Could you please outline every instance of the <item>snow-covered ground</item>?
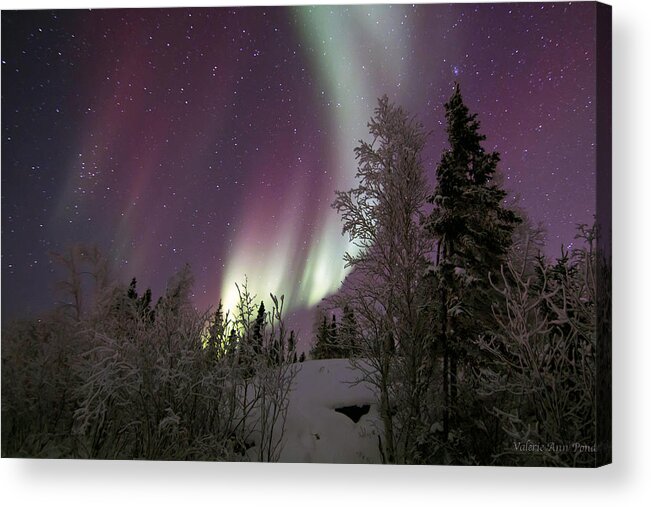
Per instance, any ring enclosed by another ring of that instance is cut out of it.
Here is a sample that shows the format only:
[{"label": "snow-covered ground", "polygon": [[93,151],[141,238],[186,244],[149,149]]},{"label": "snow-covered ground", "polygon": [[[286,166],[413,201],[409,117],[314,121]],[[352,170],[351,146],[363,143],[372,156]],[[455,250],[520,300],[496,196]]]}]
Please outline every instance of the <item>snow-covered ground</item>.
[{"label": "snow-covered ground", "polygon": [[374,387],[367,383],[359,382],[363,374],[346,359],[308,361],[294,365],[299,369],[293,383],[286,422],[283,447],[280,457],[280,462],[361,463],[380,463],[379,440],[381,425]]}]

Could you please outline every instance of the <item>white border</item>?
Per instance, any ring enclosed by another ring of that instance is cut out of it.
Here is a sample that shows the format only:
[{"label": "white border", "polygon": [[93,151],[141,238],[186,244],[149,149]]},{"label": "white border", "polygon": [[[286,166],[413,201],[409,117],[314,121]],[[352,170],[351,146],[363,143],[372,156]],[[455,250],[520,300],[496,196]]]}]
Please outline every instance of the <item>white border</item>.
[{"label": "white border", "polygon": [[[613,9],[614,139],[613,187],[614,323],[613,341],[614,365],[614,465],[596,470],[424,467],[390,467],[350,465],[313,465],[74,461],[0,460],[0,497],[4,505],[91,506],[140,505],[256,505],[410,505],[499,506],[577,505],[651,505],[651,488],[649,423],[651,340],[649,329],[649,264],[650,207],[649,105],[650,75],[648,62],[651,49],[649,2],[642,0],[612,0]],[[126,0],[1,1],[1,9],[114,7],[135,6]],[[143,7],[160,6],[272,5],[280,3],[262,0],[227,2],[202,1],[136,0],[135,5]],[[284,1],[287,5],[306,2]]]}]

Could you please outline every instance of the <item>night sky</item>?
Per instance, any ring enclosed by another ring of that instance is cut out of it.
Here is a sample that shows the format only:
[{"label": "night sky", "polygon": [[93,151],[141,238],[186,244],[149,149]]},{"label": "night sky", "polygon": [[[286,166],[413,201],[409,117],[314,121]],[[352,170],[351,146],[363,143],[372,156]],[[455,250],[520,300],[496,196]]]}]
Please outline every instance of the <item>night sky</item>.
[{"label": "night sky", "polygon": [[417,116],[431,132],[425,154],[426,170],[432,182],[445,141],[443,105],[458,80],[467,106],[479,115],[487,149],[500,151],[505,185],[535,221],[547,227],[547,253],[554,256],[574,239],[576,222],[592,222],[595,209],[595,4],[516,4],[124,10],[2,12],[2,318],[41,312],[53,303],[53,286],[59,275],[48,254],[76,243],[95,244],[111,259],[120,280],[138,277],[140,290],[150,286],[157,298],[172,274],[188,261],[194,271],[196,305],[204,309],[224,298],[228,307],[246,273],[252,291],[263,297],[272,292],[285,295],[289,310],[300,314],[337,289],[345,275],[342,256],[349,244],[341,234],[341,219],[330,207],[335,190],[352,188],[356,166],[353,151],[359,139],[368,137],[366,124],[380,95],[385,94]]}]

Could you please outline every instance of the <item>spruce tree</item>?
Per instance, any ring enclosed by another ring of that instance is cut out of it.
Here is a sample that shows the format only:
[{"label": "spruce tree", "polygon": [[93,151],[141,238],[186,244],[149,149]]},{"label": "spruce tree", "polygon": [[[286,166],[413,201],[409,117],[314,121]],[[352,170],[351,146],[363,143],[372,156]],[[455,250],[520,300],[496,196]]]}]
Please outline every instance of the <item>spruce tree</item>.
[{"label": "spruce tree", "polygon": [[339,344],[341,351],[341,357],[355,357],[356,338],[358,330],[354,312],[352,308],[348,305],[345,305],[343,309],[342,321],[339,327]]},{"label": "spruce tree", "polygon": [[263,349],[263,335],[265,323],[266,316],[265,311],[265,307],[263,302],[261,302],[258,311],[254,324],[253,328],[252,343],[252,349],[255,356],[261,353]]},{"label": "spruce tree", "polygon": [[137,290],[136,292],[137,281],[135,277],[131,280],[127,293],[127,297],[130,299],[135,300],[138,298]]},{"label": "spruce tree", "polygon": [[[246,359],[245,354],[242,350],[240,346],[240,338],[237,333],[234,327],[231,330],[227,341],[226,354],[228,357],[233,358],[243,363]],[[238,349],[239,351],[239,358],[238,355]]]},{"label": "spruce tree", "polygon": [[329,339],[330,329],[327,321],[327,317],[323,315],[321,323],[317,330],[314,344],[310,352],[311,359],[325,359],[329,358],[330,346],[330,337]]},{"label": "spruce tree", "polygon": [[225,326],[226,325],[223,310],[223,305],[220,299],[218,307],[213,316],[212,321],[208,330],[208,349],[212,357],[216,359],[223,354],[226,345]]},{"label": "spruce tree", "polygon": [[337,323],[335,314],[333,314],[327,337],[327,350],[327,358],[335,358],[342,357],[340,348]]},{"label": "spruce tree", "polygon": [[138,296],[137,287],[137,280],[134,276],[130,283],[127,292],[127,298],[130,300],[135,302],[135,308],[138,318],[144,321],[154,322],[154,313],[151,307],[152,297],[151,289],[148,288],[141,297]]},{"label": "spruce tree", "polygon": [[485,334],[490,326],[490,307],[491,301],[489,275],[498,273],[510,246],[514,227],[521,221],[516,214],[504,206],[505,191],[497,185],[494,179],[500,157],[497,152],[486,152],[481,144],[485,136],[479,132],[480,124],[476,114],[471,114],[462,99],[460,88],[457,83],[452,96],[445,106],[449,147],[443,154],[436,171],[437,186],[428,200],[434,207],[428,222],[428,230],[437,242],[435,278],[435,300],[438,308],[435,312],[435,334],[442,349],[443,360],[444,432],[447,437],[457,394],[458,383],[457,378],[459,361],[467,357],[471,351],[467,344],[473,336]]},{"label": "spruce tree", "polygon": [[287,361],[293,363],[297,363],[296,342],[295,334],[294,330],[290,330],[290,335],[288,340]]}]

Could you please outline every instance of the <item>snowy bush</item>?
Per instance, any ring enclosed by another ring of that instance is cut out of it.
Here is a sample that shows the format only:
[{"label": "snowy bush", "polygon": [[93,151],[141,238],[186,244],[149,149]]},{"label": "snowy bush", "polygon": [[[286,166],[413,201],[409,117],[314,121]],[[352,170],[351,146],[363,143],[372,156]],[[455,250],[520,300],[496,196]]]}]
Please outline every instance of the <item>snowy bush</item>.
[{"label": "snowy bush", "polygon": [[589,465],[595,462],[594,446],[596,441],[596,318],[595,313],[597,281],[593,231],[581,227],[581,235],[587,246],[576,249],[571,257],[565,254],[552,266],[540,259],[536,275],[528,275],[511,261],[503,268],[499,290],[503,306],[494,312],[499,328],[495,336],[479,338],[477,345],[491,357],[480,375],[481,395],[498,396],[500,401],[491,411],[500,420],[505,437],[500,448],[496,449],[495,459],[500,463],[575,466]]},{"label": "snowy bush", "polygon": [[[249,326],[246,313],[238,314],[233,321],[223,318],[220,329],[210,326],[216,322],[193,308],[189,300],[192,278],[187,267],[171,280],[166,293],[152,309],[149,292],[138,298],[134,281],[128,291],[123,287],[107,287],[90,306],[75,296],[74,312],[62,311],[43,319],[8,327],[3,331],[2,456],[105,458],[110,459],[222,460],[277,460],[280,453],[289,392],[294,373],[282,353],[270,361],[273,344],[284,342],[285,330],[282,321],[282,303],[275,299],[272,314],[263,316],[259,327]],[[250,343],[254,327],[263,346],[259,348]]]}]

